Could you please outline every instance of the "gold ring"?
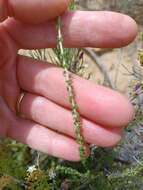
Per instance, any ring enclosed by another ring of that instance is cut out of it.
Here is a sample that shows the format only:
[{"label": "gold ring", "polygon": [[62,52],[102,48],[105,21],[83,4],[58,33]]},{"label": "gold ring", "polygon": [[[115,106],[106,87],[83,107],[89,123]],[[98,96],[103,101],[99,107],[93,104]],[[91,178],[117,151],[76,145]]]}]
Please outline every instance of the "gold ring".
[{"label": "gold ring", "polygon": [[20,114],[20,111],[21,103],[25,95],[25,92],[21,92],[18,98],[16,108],[16,113],[19,117]]}]

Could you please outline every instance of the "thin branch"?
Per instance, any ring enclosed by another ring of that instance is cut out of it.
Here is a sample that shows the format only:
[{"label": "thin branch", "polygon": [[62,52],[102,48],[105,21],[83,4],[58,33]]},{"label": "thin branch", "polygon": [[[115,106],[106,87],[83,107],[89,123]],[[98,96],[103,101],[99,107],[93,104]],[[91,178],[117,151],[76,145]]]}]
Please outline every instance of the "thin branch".
[{"label": "thin branch", "polygon": [[107,70],[103,64],[101,64],[98,57],[94,51],[88,48],[84,48],[83,50],[92,60],[98,67],[105,77],[107,82],[108,82],[109,86],[113,89],[115,89],[115,87],[109,75]]}]

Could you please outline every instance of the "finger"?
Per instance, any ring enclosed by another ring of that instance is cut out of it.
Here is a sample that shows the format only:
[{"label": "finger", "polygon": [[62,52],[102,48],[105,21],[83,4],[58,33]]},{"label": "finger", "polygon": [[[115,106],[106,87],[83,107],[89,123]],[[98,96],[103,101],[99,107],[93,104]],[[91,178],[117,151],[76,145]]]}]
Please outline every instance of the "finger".
[{"label": "finger", "polygon": [[29,23],[38,23],[43,22],[56,17],[65,11],[68,6],[69,0],[41,0],[27,0],[23,1],[17,0],[1,0],[0,3],[1,7],[0,8],[0,20],[4,20],[9,16],[15,17],[13,18]]},{"label": "finger", "polygon": [[[23,99],[21,105],[20,113],[25,117],[50,128],[53,130],[57,131],[66,135],[73,137],[75,137],[75,131],[73,127],[73,121],[71,111],[68,110],[54,103],[43,97],[37,96],[30,94],[26,94]],[[107,129],[100,126],[92,122],[85,119],[82,119],[82,123],[83,127],[82,132],[84,136],[86,142],[90,144],[94,144],[98,146],[106,147],[110,147],[116,144],[120,141],[122,133],[122,129]]]},{"label": "finger", "polygon": [[[103,126],[119,127],[127,125],[133,118],[134,113],[133,108],[126,98],[117,92],[104,87],[99,86],[92,83],[75,75],[72,75],[72,79],[77,102],[81,115],[89,120],[90,120]],[[18,78],[20,86],[25,90],[34,93],[47,97],[50,100],[56,103],[69,109],[70,107],[68,99],[68,95],[66,87],[65,80],[63,74],[63,69],[55,67],[50,64],[42,64],[42,62],[38,61],[28,58],[20,56],[18,64]]]},{"label": "finger", "polygon": [[[110,12],[90,12],[78,11],[76,12],[69,12],[63,15],[62,20],[62,24],[64,44],[67,47],[97,47],[106,48],[121,47],[126,45],[133,41],[137,34],[137,26],[134,20],[127,16],[122,14]],[[31,49],[38,48],[55,47],[57,42],[57,38],[56,25],[55,21],[46,22],[46,23],[38,25],[29,25],[16,21],[12,19],[8,19],[4,24],[4,25],[11,36],[22,48]]]},{"label": "finger", "polygon": [[[32,148],[53,156],[61,158],[72,161],[79,161],[79,146],[73,139],[57,133],[52,131],[49,129],[37,124],[33,122],[28,121],[21,119],[17,119],[17,120],[14,125],[9,128],[8,137],[9,137],[27,145]],[[88,146],[87,149],[87,156],[89,152]]]}]

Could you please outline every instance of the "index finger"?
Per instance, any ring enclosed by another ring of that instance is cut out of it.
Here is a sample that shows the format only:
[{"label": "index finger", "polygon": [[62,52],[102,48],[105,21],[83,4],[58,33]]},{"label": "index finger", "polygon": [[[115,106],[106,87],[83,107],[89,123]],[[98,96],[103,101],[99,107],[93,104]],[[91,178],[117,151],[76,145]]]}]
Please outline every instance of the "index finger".
[{"label": "index finger", "polygon": [[9,16],[11,16],[17,19],[27,23],[40,23],[54,18],[63,13],[66,9],[67,8],[70,1],[71,0],[27,0],[23,1],[19,0],[0,0],[0,21],[4,20]]},{"label": "index finger", "polygon": [[[62,15],[62,31],[64,42],[64,46],[67,47],[77,48],[84,47],[109,48],[115,48],[124,46],[128,44],[134,40],[137,34],[137,26],[134,20],[128,16],[118,13],[102,11],[91,11],[93,12],[87,11],[68,11]],[[3,25],[12,38],[16,41],[20,48],[27,49],[32,49],[51,48],[56,47],[57,41],[57,36],[56,23],[55,18],[54,20],[35,25],[31,24],[27,24],[17,21],[14,19],[7,19],[7,21],[3,23]]]}]

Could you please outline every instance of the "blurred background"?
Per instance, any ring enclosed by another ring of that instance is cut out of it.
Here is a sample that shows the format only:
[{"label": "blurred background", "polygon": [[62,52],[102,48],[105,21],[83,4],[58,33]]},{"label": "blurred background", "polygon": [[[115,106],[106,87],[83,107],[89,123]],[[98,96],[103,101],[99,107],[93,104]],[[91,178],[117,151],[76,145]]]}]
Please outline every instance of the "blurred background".
[{"label": "blurred background", "polygon": [[[96,51],[96,55],[100,60],[100,64],[102,65],[103,69],[103,70],[107,70],[107,72],[111,81],[112,87],[113,87],[119,90],[124,93],[128,93],[128,88],[132,83],[132,79],[134,79],[134,75],[142,75],[142,72],[139,66],[137,58],[138,48],[139,50],[142,46],[141,37],[141,33],[143,30],[143,17],[142,19],[143,11],[143,0],[89,0],[77,0],[77,4],[78,4],[80,9],[84,10],[88,10],[92,11],[96,10],[100,11],[101,10],[106,10],[115,11],[127,14],[136,20],[136,21],[139,26],[139,34],[137,38],[133,43],[128,46],[121,49],[97,49],[93,50]],[[101,71],[101,69],[95,64],[91,64],[91,62],[87,57],[86,60],[88,67],[87,71],[91,73],[91,80],[92,80],[101,84],[107,83],[106,82],[106,78]],[[90,62],[90,66],[89,67],[89,62]]]}]

